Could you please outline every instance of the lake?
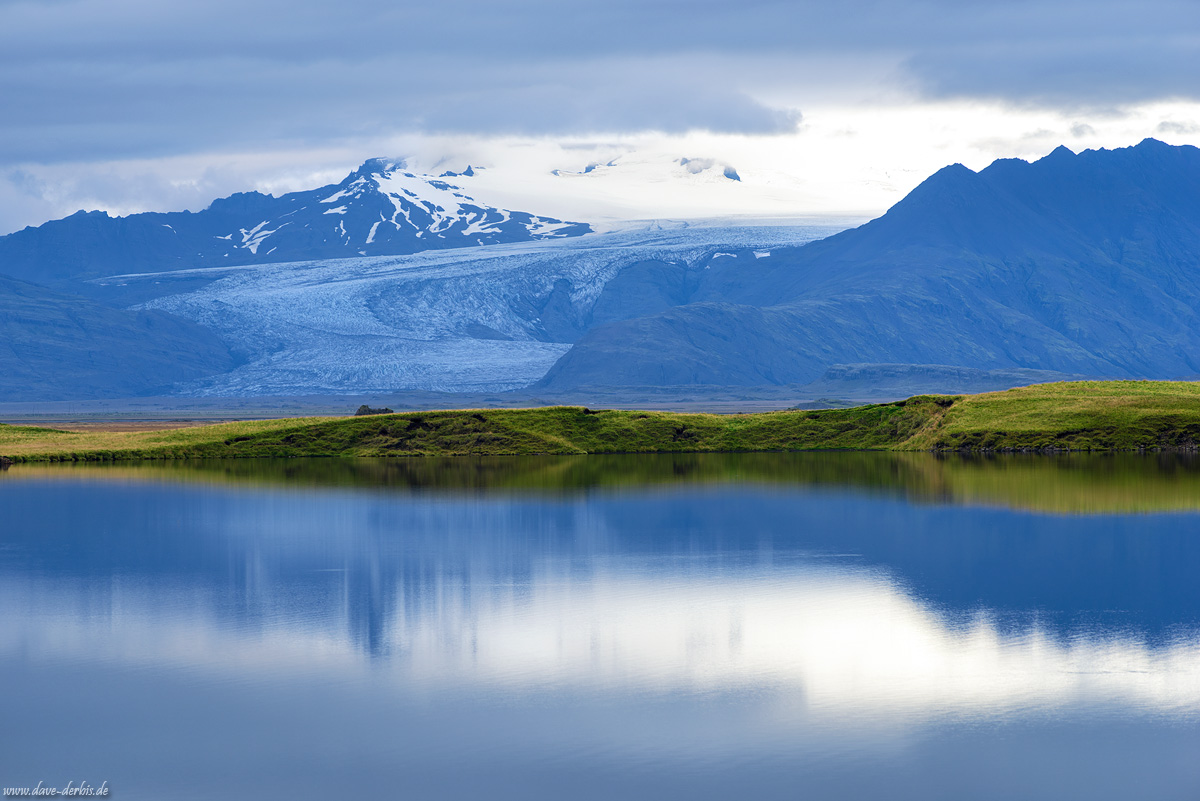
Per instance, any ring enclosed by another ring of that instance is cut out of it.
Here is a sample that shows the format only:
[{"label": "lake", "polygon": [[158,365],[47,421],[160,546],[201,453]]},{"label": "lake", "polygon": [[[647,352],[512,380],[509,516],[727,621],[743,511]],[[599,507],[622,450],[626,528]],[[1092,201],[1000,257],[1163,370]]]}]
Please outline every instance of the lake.
[{"label": "lake", "polygon": [[16,466],[0,475],[0,671],[0,786],[106,785],[118,799],[398,798],[403,799],[1197,799],[1200,783],[1200,461],[1184,455],[940,458],[925,454],[818,453],[458,459],[208,461],[94,466]]}]

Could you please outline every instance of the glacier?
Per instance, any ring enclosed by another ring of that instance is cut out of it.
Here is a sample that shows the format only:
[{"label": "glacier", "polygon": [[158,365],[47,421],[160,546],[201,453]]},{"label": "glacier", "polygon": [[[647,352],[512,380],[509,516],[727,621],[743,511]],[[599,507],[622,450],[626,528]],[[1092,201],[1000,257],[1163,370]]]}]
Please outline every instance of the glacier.
[{"label": "glacier", "polygon": [[652,222],[573,238],[436,250],[407,255],[327,259],[107,276],[93,282],[127,287],[152,286],[159,295],[132,308],[168,311],[212,329],[239,354],[241,365],[225,373],[176,385],[177,395],[231,397],[424,390],[455,392],[505,391],[526,387],[540,379],[588,328],[596,302],[615,276],[644,265],[665,264],[700,271],[717,255],[741,253],[751,261],[770,248],[809,243],[845,228],[835,224],[711,224]]}]

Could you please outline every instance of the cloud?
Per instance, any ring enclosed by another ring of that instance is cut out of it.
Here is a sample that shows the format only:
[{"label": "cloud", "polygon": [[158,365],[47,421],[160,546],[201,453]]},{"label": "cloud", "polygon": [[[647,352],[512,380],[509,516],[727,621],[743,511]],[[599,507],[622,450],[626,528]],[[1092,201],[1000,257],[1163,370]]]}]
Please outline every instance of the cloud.
[{"label": "cloud", "polygon": [[[805,148],[814,146],[808,123],[830,107],[872,109],[906,103],[920,110],[961,103],[1060,113],[1077,125],[1052,120],[990,136],[988,149],[1013,146],[1031,154],[1068,136],[1088,142],[1107,135],[1099,117],[1156,100],[1200,100],[1200,5],[1191,0],[992,0],[986,3],[957,0],[738,0],[457,0],[452,5],[406,0],[339,0],[336,6],[305,0],[0,0],[0,221],[21,224],[66,208],[196,207],[226,189],[255,185],[286,170],[278,162],[256,168],[246,160],[255,155],[333,153],[311,169],[350,165],[383,152],[377,143],[408,135],[448,141],[458,137],[609,141],[640,132],[686,137],[694,133],[778,138],[801,129]],[[855,159],[882,143],[869,135],[881,114],[832,123],[836,131],[854,130]],[[957,142],[932,126],[920,136],[945,152],[980,137],[967,133]],[[1184,135],[1187,123],[1163,112],[1143,131]],[[19,168],[43,181],[39,188],[12,172]],[[237,168],[222,166],[222,154],[240,154]]]},{"label": "cloud", "polygon": [[1001,100],[1020,104],[1059,108],[1114,107],[1160,100],[1200,98],[1200,86],[1193,78],[1200,66],[1197,38],[1200,33],[1200,6],[1189,0],[1046,0],[1000,0],[987,3],[923,3],[924,10],[940,7],[942,16],[927,35],[912,40],[915,49],[904,59],[903,69],[924,96]]},{"label": "cloud", "polygon": [[[46,165],[10,169],[0,174],[0,235],[81,210],[104,209],[115,216],[149,210],[174,211],[189,209],[195,211],[205,208],[216,198],[251,189],[278,194],[339,182],[359,159],[357,153],[310,151],[244,154],[237,156],[202,154],[187,157]],[[308,164],[307,168],[296,168],[296,162]]]},{"label": "cloud", "polygon": [[[697,26],[696,8],[663,28],[665,48],[656,43],[654,8],[643,14],[633,5],[523,3],[511,4],[457,3],[453,14],[437,4],[346,1],[332,14],[326,4],[259,1],[243,5],[220,0],[163,4],[123,0],[79,0],[59,5],[15,4],[0,7],[0,93],[6,112],[0,126],[0,151],[13,162],[177,154],[200,148],[309,145],[400,131],[546,134],[642,130],[774,133],[795,128],[795,110],[768,106],[753,97],[753,70],[711,43],[711,21]],[[690,29],[700,38],[679,40]]]},{"label": "cloud", "polygon": [[[864,99],[880,89],[877,74],[854,70],[852,63],[890,66],[894,87],[928,98],[977,97],[1056,105],[1110,105],[1171,96],[1198,98],[1200,6],[1189,0],[1063,0],[990,2],[859,0],[830,3],[693,0],[459,1],[454,4],[341,0],[335,9],[313,0],[174,0],[61,0],[0,3],[0,149],[8,163],[176,154],[205,149],[313,145],[404,131],[542,134],[701,130],[771,134],[794,128],[804,98],[831,92]],[[801,98],[792,104],[765,101],[767,95]]]},{"label": "cloud", "polygon": [[1191,121],[1174,121],[1168,120],[1159,123],[1156,127],[1156,132],[1162,134],[1177,134],[1186,135],[1200,133],[1200,125]]},{"label": "cloud", "polygon": [[1200,97],[1200,86],[1191,76],[1200,74],[1200,53],[1194,41],[1157,41],[1127,42],[1090,41],[1082,42],[1036,42],[1019,46],[1011,41],[963,50],[956,48],[913,56],[905,66],[915,76],[925,96],[936,97],[1003,99],[1020,104],[1068,109],[1090,109],[1125,105],[1163,99]]}]

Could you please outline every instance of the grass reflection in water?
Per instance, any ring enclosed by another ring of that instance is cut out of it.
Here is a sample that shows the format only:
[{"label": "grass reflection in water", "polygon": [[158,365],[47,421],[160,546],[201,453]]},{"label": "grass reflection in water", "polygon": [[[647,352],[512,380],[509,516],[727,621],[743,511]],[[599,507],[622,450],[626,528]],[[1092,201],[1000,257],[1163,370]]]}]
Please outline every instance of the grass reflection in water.
[{"label": "grass reflection in water", "polygon": [[189,460],[110,464],[19,465],[4,473],[4,480],[56,477],[102,480],[189,482],[232,485],[348,488],[445,493],[486,491],[544,494],[569,494],[608,488],[663,487],[682,485],[744,483],[796,488],[823,487],[893,494],[918,502],[982,505],[1059,514],[1146,513],[1200,510],[1200,456],[1185,453],[1141,454],[1029,454],[978,456],[866,452],[686,454],[427,458],[398,459],[346,458]]}]

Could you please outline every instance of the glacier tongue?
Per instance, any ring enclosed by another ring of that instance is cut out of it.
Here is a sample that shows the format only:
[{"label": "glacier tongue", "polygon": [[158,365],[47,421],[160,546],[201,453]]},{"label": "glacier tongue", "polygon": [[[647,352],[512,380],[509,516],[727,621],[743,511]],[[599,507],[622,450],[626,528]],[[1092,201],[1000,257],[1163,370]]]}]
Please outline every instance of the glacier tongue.
[{"label": "glacier tongue", "polygon": [[810,241],[838,230],[831,227],[692,227],[632,230],[562,240],[433,251],[404,256],[369,257],[208,269],[118,277],[122,282],[188,280],[207,275],[217,279],[201,288],[158,298],[142,305],[169,311],[213,328],[247,359],[233,371],[178,387],[179,395],[235,396],[370,392],[407,389],[446,391],[500,391],[524,387],[540,379],[586,328],[594,305],[606,286],[622,269],[649,262],[698,265],[719,251],[750,251]]}]

